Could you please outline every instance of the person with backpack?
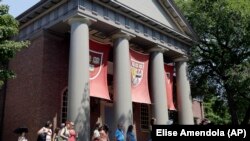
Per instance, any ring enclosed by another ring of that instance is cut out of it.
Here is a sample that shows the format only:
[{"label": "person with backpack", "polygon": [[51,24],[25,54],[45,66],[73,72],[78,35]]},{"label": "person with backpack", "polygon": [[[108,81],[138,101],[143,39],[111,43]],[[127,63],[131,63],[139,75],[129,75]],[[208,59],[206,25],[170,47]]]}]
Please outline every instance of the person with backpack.
[{"label": "person with backpack", "polygon": [[70,135],[69,131],[71,126],[70,121],[66,121],[65,125],[66,126],[62,128],[59,133],[59,137],[58,140],[61,141],[68,141],[68,140],[70,136]]}]

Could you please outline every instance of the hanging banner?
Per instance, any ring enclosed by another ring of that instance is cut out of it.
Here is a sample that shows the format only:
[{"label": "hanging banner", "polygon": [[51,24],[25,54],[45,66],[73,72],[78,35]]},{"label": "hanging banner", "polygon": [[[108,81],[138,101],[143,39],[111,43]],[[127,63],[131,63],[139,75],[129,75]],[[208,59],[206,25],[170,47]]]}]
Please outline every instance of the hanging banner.
[{"label": "hanging banner", "polygon": [[109,51],[111,46],[108,44],[103,44],[90,40],[90,47],[89,58],[90,64],[89,62],[90,80],[90,96],[101,98],[105,99],[110,100],[110,99],[107,82],[107,71]]},{"label": "hanging banner", "polygon": [[174,66],[169,65],[165,64],[164,63],[165,75],[166,89],[167,95],[168,109],[171,110],[176,110],[176,109],[173,102],[173,78]]},{"label": "hanging banner", "polygon": [[147,54],[143,54],[130,49],[131,67],[131,87],[132,101],[135,102],[142,103],[151,104],[148,87],[148,69],[149,55]]}]

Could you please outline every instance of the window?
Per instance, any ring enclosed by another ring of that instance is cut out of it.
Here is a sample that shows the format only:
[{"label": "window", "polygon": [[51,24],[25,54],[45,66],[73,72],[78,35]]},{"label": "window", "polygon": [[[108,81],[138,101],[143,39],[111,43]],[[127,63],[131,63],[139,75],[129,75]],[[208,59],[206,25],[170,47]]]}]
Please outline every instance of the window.
[{"label": "window", "polygon": [[68,98],[68,90],[65,90],[64,94],[63,92],[62,104],[62,108],[61,111],[62,109],[61,113],[62,115],[61,114],[62,123],[65,123],[67,119],[67,108],[68,100],[67,102]]},{"label": "window", "polygon": [[140,115],[141,113],[140,121],[141,129],[144,130],[148,130],[149,128],[149,106],[145,104],[141,104],[141,108]]}]

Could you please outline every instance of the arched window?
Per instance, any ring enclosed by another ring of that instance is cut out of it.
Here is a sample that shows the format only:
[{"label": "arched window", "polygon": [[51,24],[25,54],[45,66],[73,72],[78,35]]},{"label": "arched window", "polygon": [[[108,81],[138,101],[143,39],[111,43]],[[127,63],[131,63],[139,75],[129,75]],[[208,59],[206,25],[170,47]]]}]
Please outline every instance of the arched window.
[{"label": "arched window", "polygon": [[61,123],[65,123],[67,119],[67,112],[68,98],[68,90],[66,89],[63,94],[62,101],[61,117],[61,121],[62,119]]}]

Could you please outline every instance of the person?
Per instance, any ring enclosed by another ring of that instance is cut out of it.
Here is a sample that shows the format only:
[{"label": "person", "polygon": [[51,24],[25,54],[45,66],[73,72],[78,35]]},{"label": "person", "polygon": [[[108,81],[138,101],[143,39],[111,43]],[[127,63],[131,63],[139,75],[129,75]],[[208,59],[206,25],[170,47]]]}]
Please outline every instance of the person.
[{"label": "person", "polygon": [[59,136],[59,140],[61,141],[68,141],[68,139],[70,135],[69,131],[71,124],[70,126],[70,121],[66,121],[65,124],[65,128],[64,126],[60,132]]},{"label": "person", "polygon": [[128,129],[127,130],[127,135],[126,133],[127,137],[126,140],[129,141],[136,141],[136,139],[135,135],[133,131],[133,125],[129,125]]},{"label": "person", "polygon": [[107,125],[105,123],[104,125],[100,127],[99,131],[100,135],[100,141],[109,141],[109,137],[108,132],[109,129]]},{"label": "person", "polygon": [[209,125],[210,124],[210,120],[209,120],[206,118],[205,118],[201,121],[200,125]]},{"label": "person", "polygon": [[52,122],[51,121],[47,121],[44,127],[43,127],[37,132],[38,136],[38,139],[36,140],[41,141],[51,141],[52,137],[52,129],[51,131],[52,126]]},{"label": "person", "polygon": [[156,118],[152,117],[150,121],[150,130],[152,131],[153,124],[154,126],[156,122]]},{"label": "person", "polygon": [[74,129],[74,124],[75,123],[71,122],[70,123],[69,136],[68,141],[76,141],[76,131]]},{"label": "person", "polygon": [[100,122],[96,122],[95,128],[93,134],[93,135],[91,139],[93,141],[99,141],[100,139],[100,134],[99,129],[101,126]]},{"label": "person", "polygon": [[61,123],[60,128],[58,132],[58,136],[57,140],[59,141],[63,141],[65,139],[60,136],[62,130],[65,126],[65,123]]},{"label": "person", "polygon": [[59,132],[60,128],[56,127],[58,128],[55,128],[53,136],[52,141],[59,141],[58,137],[59,139]]},{"label": "person", "polygon": [[28,128],[24,126],[23,127],[19,127],[14,130],[14,134],[15,133],[19,135],[18,137],[18,141],[28,141],[26,137],[25,136],[27,132],[28,134]]},{"label": "person", "polygon": [[65,123],[61,123],[59,133],[60,135],[60,131],[65,127]]},{"label": "person", "polygon": [[173,124],[173,120],[171,119],[167,121],[167,125],[172,125]]},{"label": "person", "polygon": [[18,141],[28,141],[26,137],[25,136],[25,132],[22,132],[18,138]]},{"label": "person", "polygon": [[150,132],[149,137],[149,141],[152,141],[152,130],[153,126],[156,122],[156,118],[152,117],[150,121],[150,125],[149,128]]},{"label": "person", "polygon": [[124,133],[123,128],[124,130],[123,125],[123,123],[119,123],[118,126],[117,130],[115,132],[115,137],[116,141],[125,141]]}]

